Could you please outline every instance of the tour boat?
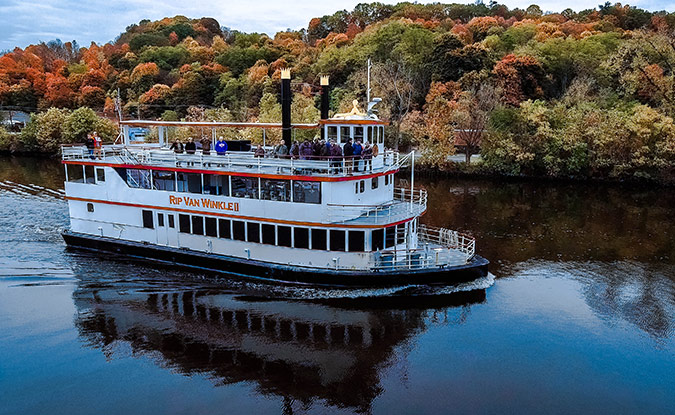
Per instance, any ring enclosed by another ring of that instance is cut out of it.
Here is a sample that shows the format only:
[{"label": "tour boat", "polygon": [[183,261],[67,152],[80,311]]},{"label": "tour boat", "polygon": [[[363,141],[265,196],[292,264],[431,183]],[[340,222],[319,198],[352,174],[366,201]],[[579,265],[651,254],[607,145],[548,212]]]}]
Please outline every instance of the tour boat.
[{"label": "tour boat", "polygon": [[[384,121],[379,119],[373,109],[379,99],[368,102],[368,111],[361,111],[355,101],[352,112],[328,116],[328,77],[321,77],[321,120],[316,124],[291,124],[290,71],[283,70],[281,83],[282,123],[121,121],[120,143],[105,146],[93,157],[85,146],[62,146],[62,157],[66,175],[65,188],[70,217],[70,229],[62,232],[66,243],[74,247],[111,252],[234,276],[276,282],[333,286],[389,286],[413,284],[450,284],[487,276],[488,261],[475,253],[475,239],[457,231],[420,224],[420,218],[427,210],[427,192],[414,187],[414,153],[404,154],[384,149]],[[169,149],[168,132],[173,127],[190,127],[211,130],[214,142],[219,128],[243,128],[280,129],[284,143],[290,149],[294,133],[300,130],[318,129],[322,137],[342,147],[349,138],[381,149],[370,159],[335,157],[256,157],[250,146],[230,142],[230,149],[224,155],[212,153],[178,154]],[[157,127],[158,143],[132,143],[129,129]],[[397,187],[393,176],[408,165],[412,165],[409,186]]]}]

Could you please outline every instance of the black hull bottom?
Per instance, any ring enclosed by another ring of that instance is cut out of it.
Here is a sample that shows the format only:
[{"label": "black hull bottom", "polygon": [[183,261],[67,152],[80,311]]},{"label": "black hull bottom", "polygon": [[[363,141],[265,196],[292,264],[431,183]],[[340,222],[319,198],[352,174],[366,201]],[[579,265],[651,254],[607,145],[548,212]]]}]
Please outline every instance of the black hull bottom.
[{"label": "black hull bottom", "polygon": [[164,263],[243,278],[269,282],[338,287],[376,287],[427,284],[438,284],[449,285],[474,280],[487,275],[489,261],[476,255],[470,263],[460,266],[429,270],[408,270],[392,272],[379,272],[309,269],[300,267],[268,263],[188,250],[114,239],[65,231],[62,235],[66,243],[70,246],[91,250],[113,252],[137,258],[156,260]]}]

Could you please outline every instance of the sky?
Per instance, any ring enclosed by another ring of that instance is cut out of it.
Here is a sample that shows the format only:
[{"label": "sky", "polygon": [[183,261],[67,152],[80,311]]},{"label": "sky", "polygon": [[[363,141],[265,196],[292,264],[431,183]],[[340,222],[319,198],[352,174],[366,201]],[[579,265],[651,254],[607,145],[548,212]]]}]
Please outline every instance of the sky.
[{"label": "sky", "polygon": [[[161,0],[37,0],[0,0],[0,51],[59,38],[64,42],[75,40],[82,46],[88,46],[91,41],[101,44],[114,40],[129,25],[144,19],[154,20],[177,15],[182,15],[192,18],[213,17],[223,26],[246,32],[264,32],[270,34],[289,28],[296,29],[306,27],[311,18],[333,13],[341,9],[352,10],[356,4],[364,1],[344,0],[340,2],[316,0],[258,0],[254,1],[236,0]],[[553,0],[507,0],[500,2],[511,8],[519,7],[524,8],[533,3],[537,4],[545,11],[560,11],[568,6],[576,11],[596,7],[603,0],[569,0],[563,3]],[[651,10],[675,11],[675,0],[637,0],[629,4]]]}]

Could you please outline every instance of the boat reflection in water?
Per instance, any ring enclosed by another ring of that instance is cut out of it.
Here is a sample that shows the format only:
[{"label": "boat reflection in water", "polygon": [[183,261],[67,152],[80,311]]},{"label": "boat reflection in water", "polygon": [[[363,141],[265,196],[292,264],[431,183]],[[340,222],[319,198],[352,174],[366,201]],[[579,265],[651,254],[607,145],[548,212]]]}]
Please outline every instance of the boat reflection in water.
[{"label": "boat reflection in water", "polygon": [[256,382],[261,393],[281,396],[287,406],[294,400],[309,406],[318,399],[330,406],[347,407],[357,411],[369,411],[373,401],[381,392],[379,371],[387,367],[393,358],[395,348],[423,331],[434,315],[443,314],[454,307],[461,320],[468,315],[471,305],[485,301],[485,289],[429,296],[338,298],[311,300],[293,300],[273,299],[221,290],[181,290],[166,292],[120,290],[113,288],[85,288],[81,286],[74,294],[77,311],[76,324],[80,334],[88,344],[106,351],[116,342],[125,342],[137,353],[151,353],[159,358],[159,364],[186,375],[205,373],[218,385],[240,382]]}]

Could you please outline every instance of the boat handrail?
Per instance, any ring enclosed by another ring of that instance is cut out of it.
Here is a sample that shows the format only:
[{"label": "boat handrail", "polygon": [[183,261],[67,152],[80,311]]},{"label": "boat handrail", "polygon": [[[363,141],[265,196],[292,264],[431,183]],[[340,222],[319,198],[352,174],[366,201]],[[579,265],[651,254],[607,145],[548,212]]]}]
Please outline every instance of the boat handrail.
[{"label": "boat handrail", "polygon": [[427,191],[424,189],[415,189],[411,192],[410,188],[395,188],[393,192],[393,201],[379,204],[361,205],[349,204],[327,203],[328,220],[333,223],[337,223],[344,222],[358,218],[388,218],[404,216],[411,217],[420,215],[426,211],[427,207]]}]

